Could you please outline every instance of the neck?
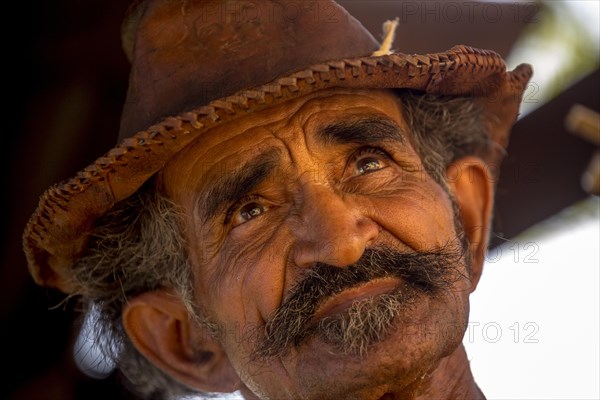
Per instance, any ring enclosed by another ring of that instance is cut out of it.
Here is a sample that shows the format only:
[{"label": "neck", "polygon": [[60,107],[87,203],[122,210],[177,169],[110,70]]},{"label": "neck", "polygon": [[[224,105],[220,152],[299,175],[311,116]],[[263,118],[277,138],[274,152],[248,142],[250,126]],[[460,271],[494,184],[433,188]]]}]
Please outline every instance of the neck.
[{"label": "neck", "polygon": [[464,346],[461,344],[451,355],[443,359],[435,370],[428,376],[423,379],[423,384],[419,385],[421,390],[417,390],[419,394],[414,399],[458,399],[485,400],[485,397],[475,382],[470,367]]}]

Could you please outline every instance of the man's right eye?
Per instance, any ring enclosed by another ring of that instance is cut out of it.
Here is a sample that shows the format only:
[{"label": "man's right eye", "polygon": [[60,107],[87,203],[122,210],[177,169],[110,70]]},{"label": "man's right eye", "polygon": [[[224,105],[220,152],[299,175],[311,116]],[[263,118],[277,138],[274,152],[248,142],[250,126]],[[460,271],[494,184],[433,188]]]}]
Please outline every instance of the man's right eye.
[{"label": "man's right eye", "polygon": [[239,217],[245,222],[258,216],[262,214],[266,209],[260,204],[255,202],[251,202],[243,206],[239,211]]},{"label": "man's right eye", "polygon": [[233,227],[235,227],[245,223],[260,216],[270,208],[265,203],[259,195],[249,195],[239,200],[228,209],[224,223],[227,224],[231,223]]}]

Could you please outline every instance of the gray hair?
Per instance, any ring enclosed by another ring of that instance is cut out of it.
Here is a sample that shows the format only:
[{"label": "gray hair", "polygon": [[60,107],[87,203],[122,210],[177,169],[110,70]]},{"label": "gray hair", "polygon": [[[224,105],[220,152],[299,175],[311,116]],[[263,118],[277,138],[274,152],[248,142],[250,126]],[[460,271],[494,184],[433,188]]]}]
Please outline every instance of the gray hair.
[{"label": "gray hair", "polygon": [[79,289],[77,294],[81,295],[81,301],[88,310],[93,308],[98,316],[94,328],[99,339],[97,344],[105,355],[115,361],[126,380],[125,384],[144,398],[170,398],[192,392],[155,366],[139,353],[126,334],[122,322],[122,313],[128,300],[142,293],[162,288],[170,288],[177,291],[192,316],[196,314],[193,302],[193,270],[188,261],[187,244],[181,229],[181,214],[175,204],[154,189],[153,182],[149,182],[132,196],[119,203],[107,214],[100,219],[90,237],[86,253],[78,261],[74,267],[74,281]]},{"label": "gray hair", "polygon": [[[177,206],[158,192],[152,180],[133,195],[118,204],[97,223],[88,243],[87,250],[74,267],[74,281],[79,289],[77,293],[86,308],[94,307],[100,315],[95,327],[102,338],[100,345],[105,354],[114,359],[131,387],[144,398],[166,398],[189,394],[193,391],[177,382],[142,356],[128,338],[122,323],[122,312],[128,300],[142,293],[162,288],[170,288],[178,292],[192,315],[196,311],[194,305],[193,270],[188,258],[187,245],[182,229],[181,213]],[[483,129],[482,113],[472,99],[425,94],[404,90],[395,91],[401,108],[412,134],[411,142],[420,156],[427,173],[447,190],[444,171],[448,164],[465,155],[483,155],[493,146],[488,135]]]},{"label": "gray hair", "polygon": [[396,90],[395,92],[404,118],[411,132],[410,140],[415,150],[419,155],[426,171],[437,183],[447,190],[445,169],[451,162],[468,155],[483,157],[487,156],[495,146],[484,126],[485,115],[483,110],[472,98],[443,96],[408,90]]}]

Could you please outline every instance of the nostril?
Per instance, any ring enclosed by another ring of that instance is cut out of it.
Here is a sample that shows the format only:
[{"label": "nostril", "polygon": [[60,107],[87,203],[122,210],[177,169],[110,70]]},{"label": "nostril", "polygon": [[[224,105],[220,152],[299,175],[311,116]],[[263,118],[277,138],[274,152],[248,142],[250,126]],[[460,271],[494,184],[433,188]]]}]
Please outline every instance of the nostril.
[{"label": "nostril", "polygon": [[369,248],[373,247],[379,236],[384,229],[379,224],[374,221],[369,219],[370,220],[365,220],[361,221],[361,227],[362,231],[363,239],[365,243],[364,247]]},{"label": "nostril", "polygon": [[321,263],[339,267],[345,267],[354,264],[363,255],[365,248],[365,243],[356,236],[340,235],[329,241],[307,241],[297,242],[295,246],[292,254],[295,264],[301,267],[309,267],[317,263]]},{"label": "nostril", "polygon": [[315,263],[322,263],[339,267],[346,267],[357,262],[367,248],[374,247],[383,228],[372,219],[351,217],[342,220],[338,219],[337,225],[330,219],[323,221],[319,224],[307,225],[296,234],[294,249],[292,250],[294,262],[297,266],[306,268]]},{"label": "nostril", "polygon": [[365,251],[367,242],[359,235],[354,233],[349,235],[341,235],[327,245],[319,255],[319,262],[321,262],[340,267],[345,267],[353,264],[358,261]]}]

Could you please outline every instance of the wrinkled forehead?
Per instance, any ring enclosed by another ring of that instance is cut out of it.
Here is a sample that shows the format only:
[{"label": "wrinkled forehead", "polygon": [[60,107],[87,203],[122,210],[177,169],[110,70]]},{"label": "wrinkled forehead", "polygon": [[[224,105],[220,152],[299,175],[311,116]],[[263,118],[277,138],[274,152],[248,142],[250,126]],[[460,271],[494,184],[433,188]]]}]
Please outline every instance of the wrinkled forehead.
[{"label": "wrinkled forehead", "polygon": [[408,130],[400,109],[397,99],[391,90],[347,90],[335,89],[326,91],[316,92],[268,109],[252,113],[207,131],[203,135],[172,159],[161,172],[160,180],[167,195],[173,198],[180,198],[183,192],[197,191],[202,182],[218,178],[238,168],[247,160],[253,159],[262,154],[267,158],[274,153],[266,150],[277,148],[283,151],[293,152],[300,149],[310,152],[319,146],[327,145],[331,146],[333,139],[327,135],[327,128],[339,124],[351,124],[357,121],[380,122],[382,127],[395,127],[390,129],[390,137],[397,133],[407,135]]}]

